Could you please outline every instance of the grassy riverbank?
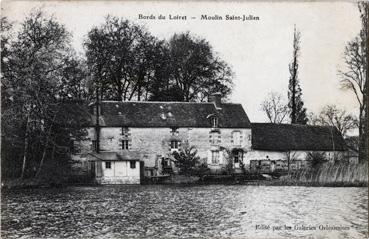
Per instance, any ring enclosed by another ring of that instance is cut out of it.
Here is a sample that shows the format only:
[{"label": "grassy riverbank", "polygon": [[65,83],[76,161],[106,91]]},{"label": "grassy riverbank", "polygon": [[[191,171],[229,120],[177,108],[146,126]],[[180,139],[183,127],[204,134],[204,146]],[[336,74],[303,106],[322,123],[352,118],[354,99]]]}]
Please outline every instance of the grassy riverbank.
[{"label": "grassy riverbank", "polygon": [[18,178],[14,179],[11,179],[5,180],[1,182],[1,188],[4,189],[20,189],[25,188],[23,189],[32,188],[52,188],[61,187],[66,184],[61,182],[51,181],[46,181],[42,179],[30,178],[32,179],[23,179]]},{"label": "grassy riverbank", "polygon": [[[143,184],[161,184],[184,185],[226,184],[231,185],[237,184],[246,185],[285,186],[309,186],[344,187],[368,187],[368,163],[352,164],[341,162],[335,163],[325,163],[311,169],[298,171],[283,176],[277,175],[273,175],[273,177],[266,177],[260,174],[256,174],[220,175],[209,175],[195,176],[173,175],[164,180],[154,182],[147,180]],[[62,180],[26,179],[14,179],[10,180],[2,181],[2,189],[29,188],[40,188],[61,187],[71,185],[94,185],[88,180],[76,180],[78,181]]]},{"label": "grassy riverbank", "polygon": [[311,169],[298,171],[287,175],[280,178],[280,183],[289,185],[290,184],[306,185],[323,186],[368,186],[368,163],[352,164],[345,162],[337,162],[335,163],[326,163],[322,164],[317,167]]},{"label": "grassy riverbank", "polygon": [[210,184],[231,184],[254,185],[277,186],[309,186],[344,187],[368,187],[368,163],[354,164],[350,164],[346,162],[337,162],[335,163],[323,163],[313,168],[304,170],[296,171],[282,176],[275,174],[270,176],[263,174],[213,175],[207,175],[200,177],[193,176],[189,177],[179,175],[173,176],[165,180],[160,182],[160,184],[188,185],[195,184],[203,185]]}]

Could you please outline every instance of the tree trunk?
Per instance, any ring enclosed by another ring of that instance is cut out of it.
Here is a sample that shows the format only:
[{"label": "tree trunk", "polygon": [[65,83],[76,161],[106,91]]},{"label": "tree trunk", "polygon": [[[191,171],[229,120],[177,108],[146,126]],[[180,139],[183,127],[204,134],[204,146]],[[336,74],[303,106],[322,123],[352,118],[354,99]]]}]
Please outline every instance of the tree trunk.
[{"label": "tree trunk", "polygon": [[[359,124],[359,162],[365,162],[367,159],[368,161],[368,132],[367,123],[368,125],[367,117],[367,113],[365,108],[364,106],[360,109]],[[367,100],[367,97],[364,97],[365,100]]]},{"label": "tree trunk", "polygon": [[27,160],[27,154],[29,142],[29,115],[27,115],[26,125],[26,129],[24,142],[23,159],[22,165],[21,178],[23,179],[25,175],[25,172]]},{"label": "tree trunk", "polygon": [[47,151],[48,146],[50,137],[51,135],[53,125],[58,113],[58,112],[54,114],[53,118],[52,123],[49,128],[46,134],[46,141],[43,152],[41,160],[37,171],[35,177],[37,178],[41,172],[45,157],[46,157]]},{"label": "tree trunk", "polygon": [[295,115],[297,114],[296,109],[296,74],[297,76],[296,67],[296,62],[297,60],[295,55],[293,65],[294,70],[293,68],[292,85],[292,101],[291,105],[292,105],[291,119],[291,123],[294,124],[296,123],[297,116]]},{"label": "tree trunk", "polygon": [[142,88],[143,83],[144,79],[144,73],[141,72],[138,77],[137,88],[137,100],[139,101],[141,100]]},{"label": "tree trunk", "polygon": [[47,142],[44,148],[41,160],[37,171],[35,177],[38,178],[40,173],[41,173],[42,165],[43,167],[44,160],[46,156],[48,146],[48,142]]},{"label": "tree trunk", "polygon": [[364,85],[363,104],[363,120],[362,124],[363,130],[362,141],[362,145],[363,150],[362,154],[362,158],[359,158],[360,161],[364,162],[368,160],[368,146],[369,148],[368,141],[368,90],[368,86],[369,72],[368,68],[369,64],[369,37],[368,39],[369,33],[368,34],[369,28],[369,3],[364,3],[366,4],[365,8],[366,8],[365,14],[366,22],[366,26],[364,26],[365,30],[366,42],[366,67],[365,64],[366,70],[366,77]]},{"label": "tree trunk", "polygon": [[116,100],[118,101],[122,101],[122,96],[123,92],[121,84],[118,84],[117,89],[117,96]]}]

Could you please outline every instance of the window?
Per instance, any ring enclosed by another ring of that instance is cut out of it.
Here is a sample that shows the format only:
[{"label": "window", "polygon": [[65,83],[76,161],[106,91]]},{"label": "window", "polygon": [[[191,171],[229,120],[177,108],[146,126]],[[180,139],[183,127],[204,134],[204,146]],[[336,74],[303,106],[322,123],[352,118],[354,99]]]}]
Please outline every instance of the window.
[{"label": "window", "polygon": [[72,154],[76,154],[81,153],[81,149],[79,144],[74,140],[71,140],[70,147],[70,151]]},{"label": "window", "polygon": [[128,137],[128,127],[122,127],[121,130],[121,134],[124,136]]},{"label": "window", "polygon": [[218,126],[218,118],[216,117],[212,117],[211,119],[212,123],[212,127],[215,128],[219,127]]},{"label": "window", "polygon": [[162,156],[161,163],[163,168],[168,167],[170,166],[170,162],[169,159],[167,159],[163,157]]},{"label": "window", "polygon": [[95,153],[97,150],[97,140],[92,140],[92,149]]},{"label": "window", "polygon": [[209,140],[211,145],[217,145],[221,143],[221,135],[219,131],[211,131],[209,137],[210,139]]},{"label": "window", "polygon": [[233,132],[232,133],[232,137],[234,146],[235,145],[241,145],[241,132],[239,131],[235,131]]},{"label": "window", "polygon": [[211,160],[212,164],[219,164],[219,151],[211,151],[211,152],[212,162]]},{"label": "window", "polygon": [[179,141],[173,140],[171,142],[171,149],[178,149],[179,147]]},{"label": "window", "polygon": [[171,127],[171,135],[174,136],[178,136],[179,134],[178,129],[173,127],[172,129]]},{"label": "window", "polygon": [[129,150],[129,140],[122,140],[122,149],[125,150]]},{"label": "window", "polygon": [[105,168],[107,169],[111,169],[111,162],[105,162]]},{"label": "window", "polygon": [[130,167],[131,169],[135,169],[136,167],[136,161],[130,161]]}]

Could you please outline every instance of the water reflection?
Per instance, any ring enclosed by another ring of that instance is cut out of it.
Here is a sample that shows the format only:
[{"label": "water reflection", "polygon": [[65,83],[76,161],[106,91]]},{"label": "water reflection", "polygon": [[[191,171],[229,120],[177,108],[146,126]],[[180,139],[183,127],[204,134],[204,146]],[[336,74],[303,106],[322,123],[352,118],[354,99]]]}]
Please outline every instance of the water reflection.
[{"label": "water reflection", "polygon": [[[315,238],[366,238],[368,214],[367,212],[368,192],[367,188],[340,188],[294,187],[238,186],[213,185],[209,186],[177,187],[171,186],[144,186],[78,187],[56,190],[28,190],[3,192],[2,205],[2,237],[7,238],[34,238],[47,237],[59,238],[63,237],[84,238],[206,238],[294,238],[298,237]],[[318,230],[319,225],[328,226],[348,226],[350,230]],[[309,226],[318,228],[315,230],[308,230]],[[291,230],[286,230],[285,226],[291,226]],[[296,225],[300,230],[293,230]]]}]

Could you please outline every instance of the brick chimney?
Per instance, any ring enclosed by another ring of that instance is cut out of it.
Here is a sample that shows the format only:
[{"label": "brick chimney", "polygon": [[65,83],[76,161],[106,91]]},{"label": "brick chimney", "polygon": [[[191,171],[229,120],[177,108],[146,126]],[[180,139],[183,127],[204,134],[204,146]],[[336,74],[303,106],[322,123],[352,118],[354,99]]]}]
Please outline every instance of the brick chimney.
[{"label": "brick chimney", "polygon": [[213,102],[215,104],[216,108],[221,108],[221,94],[222,93],[219,92],[211,94],[208,98],[208,102]]}]

